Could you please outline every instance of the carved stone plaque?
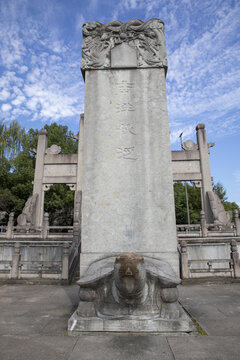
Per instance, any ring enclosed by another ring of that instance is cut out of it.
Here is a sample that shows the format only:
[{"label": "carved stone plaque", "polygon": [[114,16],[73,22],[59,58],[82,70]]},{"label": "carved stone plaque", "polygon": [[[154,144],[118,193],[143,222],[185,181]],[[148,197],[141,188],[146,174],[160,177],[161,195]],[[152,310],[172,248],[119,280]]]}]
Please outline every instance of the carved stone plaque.
[{"label": "carved stone plaque", "polygon": [[163,67],[167,70],[167,61],[164,36],[164,23],[158,19],[151,19],[145,22],[138,20],[131,20],[125,23],[118,21],[113,21],[105,24],[98,22],[90,22],[83,25],[82,61],[81,68],[83,72],[89,69],[105,69],[129,67],[142,68]]}]

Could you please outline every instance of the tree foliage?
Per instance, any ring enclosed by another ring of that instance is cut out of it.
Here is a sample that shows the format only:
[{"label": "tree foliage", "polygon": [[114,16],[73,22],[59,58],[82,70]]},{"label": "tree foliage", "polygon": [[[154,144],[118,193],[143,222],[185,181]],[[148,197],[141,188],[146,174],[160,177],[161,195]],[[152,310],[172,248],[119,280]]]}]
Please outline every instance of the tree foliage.
[{"label": "tree foliage", "polygon": [[231,214],[232,214],[233,210],[238,210],[239,213],[240,211],[240,207],[235,202],[231,202],[227,201],[226,190],[223,185],[219,182],[215,183],[217,184],[213,184],[213,191],[217,194],[221,201],[224,207],[225,211],[227,211]]},{"label": "tree foliage", "polygon": [[[14,212],[16,217],[20,214],[26,201],[32,193],[33,187],[35,160],[35,154],[34,152],[37,148],[38,130],[34,129],[30,129],[27,131],[16,122],[11,122],[8,127],[3,121],[0,124],[0,202],[0,210],[9,213]],[[70,208],[73,208],[73,201],[74,193],[64,185],[59,184],[54,186],[46,196],[44,205],[46,211],[50,211],[50,220],[54,218],[54,212],[61,210],[63,219],[65,210],[68,214],[71,212]],[[67,126],[58,125],[55,123],[43,126],[48,132],[48,146],[56,144],[62,147],[62,153],[77,153],[77,142],[72,138],[73,132],[69,131]]]},{"label": "tree foliage", "polygon": [[225,202],[227,200],[226,191],[222,184],[219,182],[215,183],[217,184],[213,184],[213,190],[218,196],[222,202]]},{"label": "tree foliage", "polygon": [[9,126],[7,127],[6,123],[2,119],[0,122],[0,158],[12,159],[18,154],[21,149],[23,139],[25,136],[25,129],[20,126],[16,121],[11,122]]},{"label": "tree foliage", "polygon": [[[187,209],[186,192],[184,183],[179,182],[174,185],[175,208],[176,216],[176,220],[177,224],[188,224]],[[187,192],[189,208],[190,223],[197,223],[200,221],[201,201],[201,193],[199,188],[198,188],[193,184],[186,183]]]},{"label": "tree foliage", "polygon": [[[179,183],[174,184],[175,209],[176,213],[176,220],[177,224],[188,224],[187,213],[187,209],[185,189],[184,183],[179,182]],[[199,188],[197,188],[192,184],[186,183],[187,190],[189,206],[190,224],[198,223],[200,220],[200,212],[202,208],[201,201],[201,193]],[[227,201],[226,190],[222,184],[218,182],[219,183],[213,184],[213,191],[217,194],[221,201],[224,207],[225,211],[229,211],[230,215],[236,208],[240,213],[240,208],[235,202],[231,202]]]}]

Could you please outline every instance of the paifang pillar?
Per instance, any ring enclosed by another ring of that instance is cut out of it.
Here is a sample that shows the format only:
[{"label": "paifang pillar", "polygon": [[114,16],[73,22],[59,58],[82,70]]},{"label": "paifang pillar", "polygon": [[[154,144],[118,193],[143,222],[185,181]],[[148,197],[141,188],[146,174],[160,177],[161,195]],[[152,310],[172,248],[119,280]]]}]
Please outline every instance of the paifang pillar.
[{"label": "paifang pillar", "polygon": [[93,261],[104,257],[127,252],[133,252],[162,259],[169,262],[177,274],[179,273],[173,188],[170,143],[165,80],[167,64],[164,35],[164,23],[158,19],[152,19],[146,22],[134,20],[123,23],[117,20],[106,24],[95,22],[83,24],[82,71],[85,78],[85,116],[83,149],[82,208],[82,250],[80,262],[80,277]]}]

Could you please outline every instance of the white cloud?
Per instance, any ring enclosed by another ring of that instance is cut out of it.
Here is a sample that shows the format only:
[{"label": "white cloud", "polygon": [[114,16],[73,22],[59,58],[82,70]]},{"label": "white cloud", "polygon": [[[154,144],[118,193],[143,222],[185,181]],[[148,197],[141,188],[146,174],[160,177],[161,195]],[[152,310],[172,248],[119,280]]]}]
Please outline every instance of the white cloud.
[{"label": "white cloud", "polygon": [[10,96],[10,92],[8,90],[4,89],[3,88],[0,92],[0,100],[3,101],[7,100]]},{"label": "white cloud", "polygon": [[172,131],[171,131],[170,135],[170,139],[172,144],[177,143],[181,144],[180,143],[180,139],[179,137],[181,133],[183,133],[182,138],[183,143],[184,141],[188,140],[189,137],[191,137],[195,136],[195,126],[193,125],[188,126],[180,125],[178,128]]},{"label": "white cloud", "polygon": [[[231,113],[240,113],[240,91],[239,87],[240,75],[239,61],[240,55],[240,44],[236,42],[236,37],[240,30],[237,13],[240,11],[240,7],[237,3],[233,8],[222,5],[219,9],[216,5],[216,2],[204,1],[204,3],[191,3],[193,7],[199,6],[199,12],[202,17],[204,12],[206,12],[206,20],[202,24],[202,28],[199,33],[195,33],[194,38],[189,30],[189,10],[183,11],[185,17],[183,22],[179,22],[177,15],[177,5],[171,13],[167,4],[163,9],[168,20],[164,19],[167,25],[166,30],[169,64],[169,69],[167,79],[168,99],[169,111],[171,126],[181,123],[183,119],[190,124],[195,118],[197,122],[208,122],[208,132],[213,132],[217,135],[222,135],[231,132],[233,133],[240,130],[240,123]],[[169,18],[172,25],[175,30],[169,29]],[[210,17],[209,22],[206,21]],[[227,127],[224,125],[228,123]]]},{"label": "white cloud", "polygon": [[77,32],[81,32],[82,30],[82,26],[85,21],[85,20],[84,16],[80,13],[81,14],[77,14],[76,19],[76,30]]},{"label": "white cloud", "polygon": [[148,0],[145,2],[144,2],[141,0],[120,0],[114,8],[112,15],[112,17],[115,21],[116,18],[118,20],[119,15],[126,12],[132,10],[140,9],[145,7],[146,3],[149,3],[149,0]]},{"label": "white cloud", "polygon": [[[50,118],[54,121],[74,116],[78,116],[83,109],[83,96],[79,98],[83,92],[83,83],[79,67],[80,57],[80,53],[75,53],[69,44],[64,43],[64,39],[59,36],[59,29],[49,26],[49,18],[56,16],[52,8],[48,7],[47,12],[43,11],[44,16],[39,23],[30,17],[26,17],[26,7],[21,7],[21,16],[17,16],[20,4],[16,3],[12,7],[10,3],[0,4],[3,15],[8,13],[8,17],[0,15],[0,57],[2,58],[3,72],[0,78],[0,101],[10,100],[12,105],[3,103],[1,108],[4,112],[8,111],[8,120],[15,119],[19,116],[26,115],[31,116],[31,119],[46,120]],[[79,27],[84,20],[83,16],[78,16]]]},{"label": "white cloud", "polygon": [[17,106],[18,106],[24,103],[26,99],[25,96],[21,95],[17,96],[12,102],[12,105]]},{"label": "white cloud", "polygon": [[28,71],[28,67],[25,65],[21,65],[23,66],[20,66],[18,70],[20,74],[23,74]]},{"label": "white cloud", "polygon": [[1,107],[2,112],[7,112],[12,108],[10,104],[3,104]]}]

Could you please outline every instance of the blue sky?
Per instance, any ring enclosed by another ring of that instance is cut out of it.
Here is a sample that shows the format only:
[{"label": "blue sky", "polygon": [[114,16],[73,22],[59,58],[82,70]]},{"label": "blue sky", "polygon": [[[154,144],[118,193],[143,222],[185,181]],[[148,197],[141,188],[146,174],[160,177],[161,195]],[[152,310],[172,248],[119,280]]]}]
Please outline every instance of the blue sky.
[{"label": "blue sky", "polygon": [[57,122],[68,126],[74,133],[78,131],[79,114],[84,111],[84,83],[80,71],[81,49],[81,30],[83,22],[92,21],[108,22],[117,19],[123,21],[138,18],[144,20],[159,18],[165,22],[165,31],[169,68],[167,78],[168,103],[172,148],[180,149],[179,134],[183,131],[183,140],[191,139],[195,141],[195,128],[198,123],[205,123],[209,142],[216,142],[216,146],[210,149],[211,172],[215,182],[220,181],[226,188],[229,201],[240,202],[240,86],[240,1],[227,0],[65,0],[0,0],[0,119],[7,121],[16,120],[28,129],[32,127],[40,129],[46,123]]}]

